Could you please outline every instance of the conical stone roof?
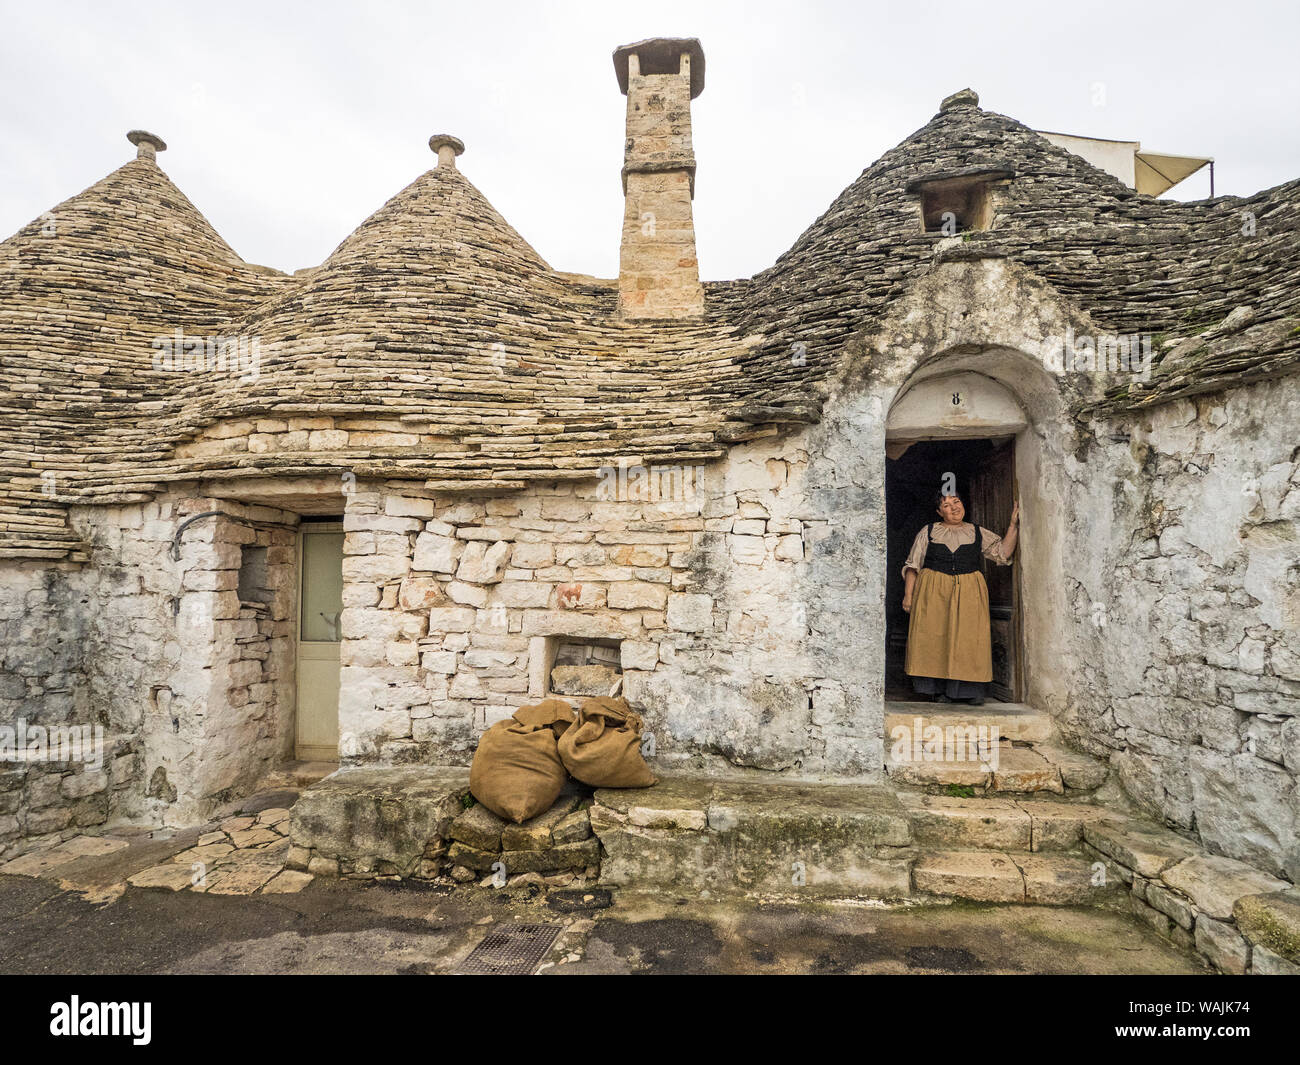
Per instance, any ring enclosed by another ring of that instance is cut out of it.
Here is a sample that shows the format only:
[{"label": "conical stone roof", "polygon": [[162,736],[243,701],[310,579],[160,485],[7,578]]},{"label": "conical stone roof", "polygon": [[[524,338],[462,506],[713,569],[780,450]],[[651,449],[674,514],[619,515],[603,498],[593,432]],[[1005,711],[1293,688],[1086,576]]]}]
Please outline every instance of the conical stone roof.
[{"label": "conical stone roof", "polygon": [[[0,556],[73,557],[77,539],[66,527],[66,502],[136,500],[170,482],[272,471],[287,475],[346,470],[361,476],[422,479],[432,488],[507,488],[538,480],[586,476],[615,461],[695,462],[718,456],[733,442],[813,418],[851,339],[870,330],[909,286],[946,257],[1011,258],[1048,282],[1106,329],[1167,337],[1153,382],[1138,395],[1115,388],[1099,412],[1116,412],[1294,370],[1300,352],[1300,180],[1247,197],[1180,203],[1143,197],[1009,117],[981,110],[960,93],[957,101],[865,170],[773,266],[748,280],[708,283],[702,321],[626,322],[617,315],[617,284],[554,272],[453,165],[427,171],[360,225],[319,267],[290,276],[243,263],[151,160],[134,160],[0,245]],[[296,416],[390,420],[419,439],[415,445],[197,457],[184,447],[217,421]],[[921,230],[916,183],[980,171],[1004,175],[992,229],[965,235],[958,249]],[[216,371],[164,372],[155,367],[153,342],[175,332],[249,338],[260,345],[260,370],[251,380]]]},{"label": "conical stone roof", "polygon": [[[1280,372],[1300,360],[1300,337],[1289,330],[1300,316],[1300,180],[1247,196],[1182,203],[1142,195],[1013,119],[969,105],[946,109],[867,168],[773,265],[731,293],[736,324],[765,338],[745,362],[745,379],[771,396],[804,389],[831,373],[846,342],[882,317],[887,306],[936,261],[937,235],[922,232],[915,186],[923,180],[983,172],[1009,173],[991,230],[964,235],[961,257],[999,256],[1020,263],[1073,299],[1102,327],[1119,334],[1143,333],[1166,338],[1197,337],[1243,306],[1253,308],[1252,331],[1170,359],[1138,397],[1117,388],[1109,401],[1115,409],[1151,404]],[[788,351],[802,342],[807,364],[793,367]]]},{"label": "conical stone roof", "polygon": [[39,217],[0,245],[0,554],[62,558],[76,542],[58,500],[66,496],[102,446],[95,431],[118,420],[137,422],[147,419],[151,398],[171,387],[153,368],[154,337],[180,330],[207,335],[242,310],[264,301],[287,277],[245,264],[152,160],[136,159]]}]

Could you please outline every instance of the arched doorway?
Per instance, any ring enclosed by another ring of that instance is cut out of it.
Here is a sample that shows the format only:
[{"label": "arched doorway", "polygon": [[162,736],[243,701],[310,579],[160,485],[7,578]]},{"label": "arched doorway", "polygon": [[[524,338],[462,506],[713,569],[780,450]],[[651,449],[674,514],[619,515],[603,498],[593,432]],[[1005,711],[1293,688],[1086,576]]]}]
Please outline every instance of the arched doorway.
[{"label": "arched doorway", "polygon": [[[936,517],[933,505],[934,491],[948,478],[967,504],[967,520],[1001,535],[1005,531],[1018,490],[1016,480],[1016,440],[1028,425],[1026,414],[1013,394],[995,379],[976,372],[960,371],[926,378],[905,389],[891,407],[886,424],[885,502],[887,539],[886,598],[885,695],[888,702],[913,700],[911,684],[903,668],[909,616],[902,608],[903,566],[916,533]],[[996,701],[1019,703],[1027,689],[1018,559],[1010,568],[985,562],[985,575],[989,588],[994,669],[988,697]]]}]

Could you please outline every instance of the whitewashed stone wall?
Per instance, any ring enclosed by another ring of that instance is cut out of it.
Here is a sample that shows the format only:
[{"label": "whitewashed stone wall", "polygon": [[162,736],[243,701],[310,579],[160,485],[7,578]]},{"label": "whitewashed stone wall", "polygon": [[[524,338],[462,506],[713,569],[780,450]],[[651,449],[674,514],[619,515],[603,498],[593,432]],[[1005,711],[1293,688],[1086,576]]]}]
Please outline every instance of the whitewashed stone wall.
[{"label": "whitewashed stone wall", "polygon": [[[787,444],[738,448],[727,464],[640,477],[634,468],[624,484],[558,484],[497,499],[472,501],[368,491],[352,495],[345,520],[344,603],[340,721],[342,754],[346,761],[469,761],[481,730],[545,692],[547,641],[559,637],[620,640],[625,694],[644,712],[662,764],[725,765],[812,772],[871,773],[880,770],[880,714],[849,698],[842,681],[820,672],[824,660],[810,651],[809,549],[827,536],[828,525],[796,486],[808,457]],[[651,483],[678,485],[690,483],[689,498],[657,499]]]},{"label": "whitewashed stone wall", "polygon": [[[165,577],[155,570],[151,604],[125,608],[128,613],[147,612],[146,626],[160,628],[159,659],[135,663],[130,676],[105,677],[106,689],[126,685],[135,693],[148,757],[146,794],[156,815],[169,824],[188,823],[253,787],[270,769],[292,755],[295,687],[294,628],[297,517],[279,510],[199,497],[180,497],[162,503],[158,519],[146,518],[142,533],[165,556]],[[242,552],[245,547],[265,549],[265,576],[258,600],[242,602],[238,591]],[[215,510],[227,515],[203,518],[183,530],[180,562],[172,562],[168,552],[177,525],[191,516]]]},{"label": "whitewashed stone wall", "polygon": [[[77,763],[0,764],[0,844],[10,852],[111,821],[189,824],[247,788],[292,751],[293,699],[293,627],[296,517],[279,511],[175,494],[153,502],[120,507],[75,507],[72,522],[92,549],[85,567],[6,566],[0,598],[0,724],[90,724],[102,728],[106,746],[102,770],[90,770]],[[241,605],[237,591],[241,544],[267,548],[265,604]],[[188,516],[219,509],[234,517],[203,519],[185,530],[180,562],[172,561],[170,549],[177,525]]]},{"label": "whitewashed stone wall", "polygon": [[[1300,388],[1292,378],[1163,406],[1138,419],[1105,427],[1090,462],[1076,474],[1077,492],[1070,505],[1074,566],[1069,584],[1072,696],[1054,710],[1076,741],[1110,757],[1126,790],[1147,809],[1176,827],[1195,831],[1208,848],[1295,881],[1300,874],[1300,460],[1296,427],[1300,425]],[[1132,435],[1128,442],[1106,439],[1116,429]]]}]

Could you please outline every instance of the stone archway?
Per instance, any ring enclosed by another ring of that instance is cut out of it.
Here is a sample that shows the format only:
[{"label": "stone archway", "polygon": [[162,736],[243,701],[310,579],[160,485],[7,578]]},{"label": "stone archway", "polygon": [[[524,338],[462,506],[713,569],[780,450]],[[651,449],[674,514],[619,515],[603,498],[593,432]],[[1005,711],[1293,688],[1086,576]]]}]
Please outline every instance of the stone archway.
[{"label": "stone archway", "polygon": [[[930,496],[941,478],[950,478],[967,505],[968,519],[998,535],[1004,534],[1016,496],[1015,457],[1018,436],[1029,426],[1028,417],[1012,391],[992,378],[974,371],[956,371],[918,380],[902,390],[886,417],[885,508],[887,565],[885,571],[885,699],[903,701],[913,699],[910,680],[903,670],[909,618],[902,608],[903,564],[918,529],[934,519]],[[1024,642],[1019,558],[1009,567],[985,565],[990,605],[993,670],[990,699],[1001,702],[1020,703],[1026,689]]]},{"label": "stone archway", "polygon": [[[1071,658],[1068,619],[1075,612],[1067,591],[1068,560],[1064,546],[1070,542],[1064,516],[1071,483],[1068,472],[1075,460],[1076,432],[1065,390],[1075,383],[1051,374],[1035,355],[1008,345],[962,345],[916,361],[907,375],[881,397],[885,423],[881,435],[882,466],[894,440],[987,438],[1000,434],[1011,437],[1017,496],[1022,506],[1017,568],[1019,642],[1016,650],[1021,676],[1018,700],[1045,711],[1069,704],[1069,678],[1060,665]],[[949,412],[953,381],[975,390],[965,392],[959,408]]]},{"label": "stone archway", "polygon": [[1019,557],[1023,627],[1033,635],[1023,653],[1024,703],[1053,716],[1071,705],[1076,660],[1069,619],[1075,614],[1067,568],[1071,532],[1065,525],[1082,439],[1071,409],[1095,394],[1096,383],[1084,377],[1058,374],[1042,354],[1069,328],[1077,334],[1095,332],[1090,321],[1050,286],[1013,262],[992,259],[938,263],[897,298],[886,316],[852,342],[825,393],[821,419],[796,441],[809,460],[797,483],[808,513],[827,518],[823,539],[809,550],[802,583],[807,599],[811,660],[819,675],[835,679],[849,693],[845,716],[852,726],[832,736],[836,758],[848,764],[884,740],[887,565],[888,544],[885,487],[888,438],[912,428],[935,430],[934,419],[915,413],[927,396],[942,397],[940,380],[968,373],[981,378],[979,410],[947,413],[936,421],[943,434],[1014,431],[1014,460],[1022,511]]}]

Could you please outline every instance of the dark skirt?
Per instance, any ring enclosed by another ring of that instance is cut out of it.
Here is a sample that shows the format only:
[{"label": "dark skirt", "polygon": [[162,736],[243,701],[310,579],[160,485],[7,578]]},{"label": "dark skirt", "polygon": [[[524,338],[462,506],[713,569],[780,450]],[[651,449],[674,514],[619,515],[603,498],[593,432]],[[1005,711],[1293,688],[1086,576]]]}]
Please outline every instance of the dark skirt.
[{"label": "dark skirt", "polygon": [[952,679],[945,679],[917,676],[912,676],[913,688],[917,694],[928,696],[942,694],[950,699],[961,700],[985,698],[987,683]]}]

